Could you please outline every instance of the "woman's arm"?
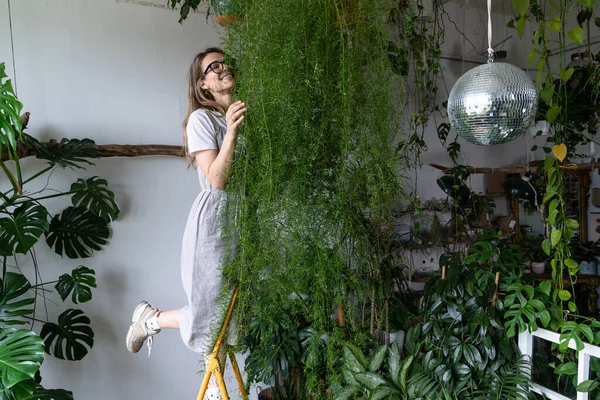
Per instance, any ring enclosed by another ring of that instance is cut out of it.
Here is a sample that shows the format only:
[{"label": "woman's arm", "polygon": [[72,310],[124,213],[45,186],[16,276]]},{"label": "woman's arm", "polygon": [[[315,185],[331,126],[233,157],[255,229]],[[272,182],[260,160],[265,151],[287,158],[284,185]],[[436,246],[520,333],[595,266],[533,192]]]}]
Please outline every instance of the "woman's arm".
[{"label": "woman's arm", "polygon": [[215,150],[203,150],[196,153],[195,157],[198,165],[201,169],[209,182],[215,189],[224,190],[228,180],[228,172],[234,157],[237,137],[237,130],[244,119],[243,113],[246,111],[245,104],[239,101],[235,101],[229,108],[226,114],[227,131],[222,145],[219,151]]}]

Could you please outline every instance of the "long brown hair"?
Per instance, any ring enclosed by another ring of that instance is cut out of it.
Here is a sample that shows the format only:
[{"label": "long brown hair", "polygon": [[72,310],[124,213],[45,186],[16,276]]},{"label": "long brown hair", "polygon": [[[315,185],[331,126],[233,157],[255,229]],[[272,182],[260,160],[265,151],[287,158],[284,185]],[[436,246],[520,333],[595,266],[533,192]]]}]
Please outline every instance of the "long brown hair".
[{"label": "long brown hair", "polygon": [[204,109],[218,112],[225,115],[225,111],[223,107],[216,102],[212,94],[200,87],[200,83],[203,78],[202,62],[206,55],[210,53],[219,53],[224,55],[224,51],[216,47],[210,47],[196,55],[190,67],[189,74],[188,97],[188,109],[187,114],[183,122],[183,136],[185,156],[191,166],[196,168],[195,158],[189,155],[186,127],[190,116],[193,112],[199,109]]}]

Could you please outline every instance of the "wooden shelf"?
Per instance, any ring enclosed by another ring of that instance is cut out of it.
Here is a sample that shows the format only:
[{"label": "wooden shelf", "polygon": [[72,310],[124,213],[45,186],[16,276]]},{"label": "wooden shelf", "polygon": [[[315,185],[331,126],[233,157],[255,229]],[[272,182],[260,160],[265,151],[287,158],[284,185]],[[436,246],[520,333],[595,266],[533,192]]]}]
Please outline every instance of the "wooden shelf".
[{"label": "wooden shelf", "polygon": [[476,240],[473,238],[466,238],[455,241],[444,241],[439,243],[435,243],[419,244],[407,242],[405,246],[400,245],[396,244],[394,247],[394,252],[412,251],[416,251],[434,248],[442,248],[447,246],[465,244],[471,244]]}]

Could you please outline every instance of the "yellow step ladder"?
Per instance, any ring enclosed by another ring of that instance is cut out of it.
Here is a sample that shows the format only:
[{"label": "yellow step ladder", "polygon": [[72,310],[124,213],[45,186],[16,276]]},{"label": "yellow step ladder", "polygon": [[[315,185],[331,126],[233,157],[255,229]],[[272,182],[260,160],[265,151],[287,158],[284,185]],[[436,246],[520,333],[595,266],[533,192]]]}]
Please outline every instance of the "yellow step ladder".
[{"label": "yellow step ladder", "polygon": [[[220,389],[222,400],[230,400],[223,376],[224,366],[221,366],[218,355],[222,345],[232,314],[239,290],[237,287],[234,292],[224,321],[217,341],[209,357],[209,361],[207,367],[197,399],[198,400],[203,400],[212,374],[215,374],[218,385]],[[232,347],[225,343],[225,352],[229,357],[239,388],[243,400],[248,400],[248,396],[245,390],[244,385]]]}]

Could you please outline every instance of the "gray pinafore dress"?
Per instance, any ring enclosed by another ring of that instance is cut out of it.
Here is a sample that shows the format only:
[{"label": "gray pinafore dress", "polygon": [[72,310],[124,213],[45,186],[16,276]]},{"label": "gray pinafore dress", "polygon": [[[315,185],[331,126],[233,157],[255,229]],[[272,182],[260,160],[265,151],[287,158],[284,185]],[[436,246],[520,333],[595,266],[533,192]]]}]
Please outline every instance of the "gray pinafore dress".
[{"label": "gray pinafore dress", "polygon": [[[186,346],[193,351],[199,353],[210,353],[210,335],[220,317],[217,298],[221,289],[221,264],[227,248],[222,235],[221,218],[220,214],[225,204],[226,194],[210,185],[202,170],[197,168],[200,186],[200,192],[193,204],[188,217],[183,237],[181,260],[181,273],[183,285],[189,304],[181,309],[179,319],[181,336]],[[190,115],[186,130],[190,155],[202,150],[212,149],[217,151],[221,148],[226,131],[226,120],[220,113],[199,109]]]}]

